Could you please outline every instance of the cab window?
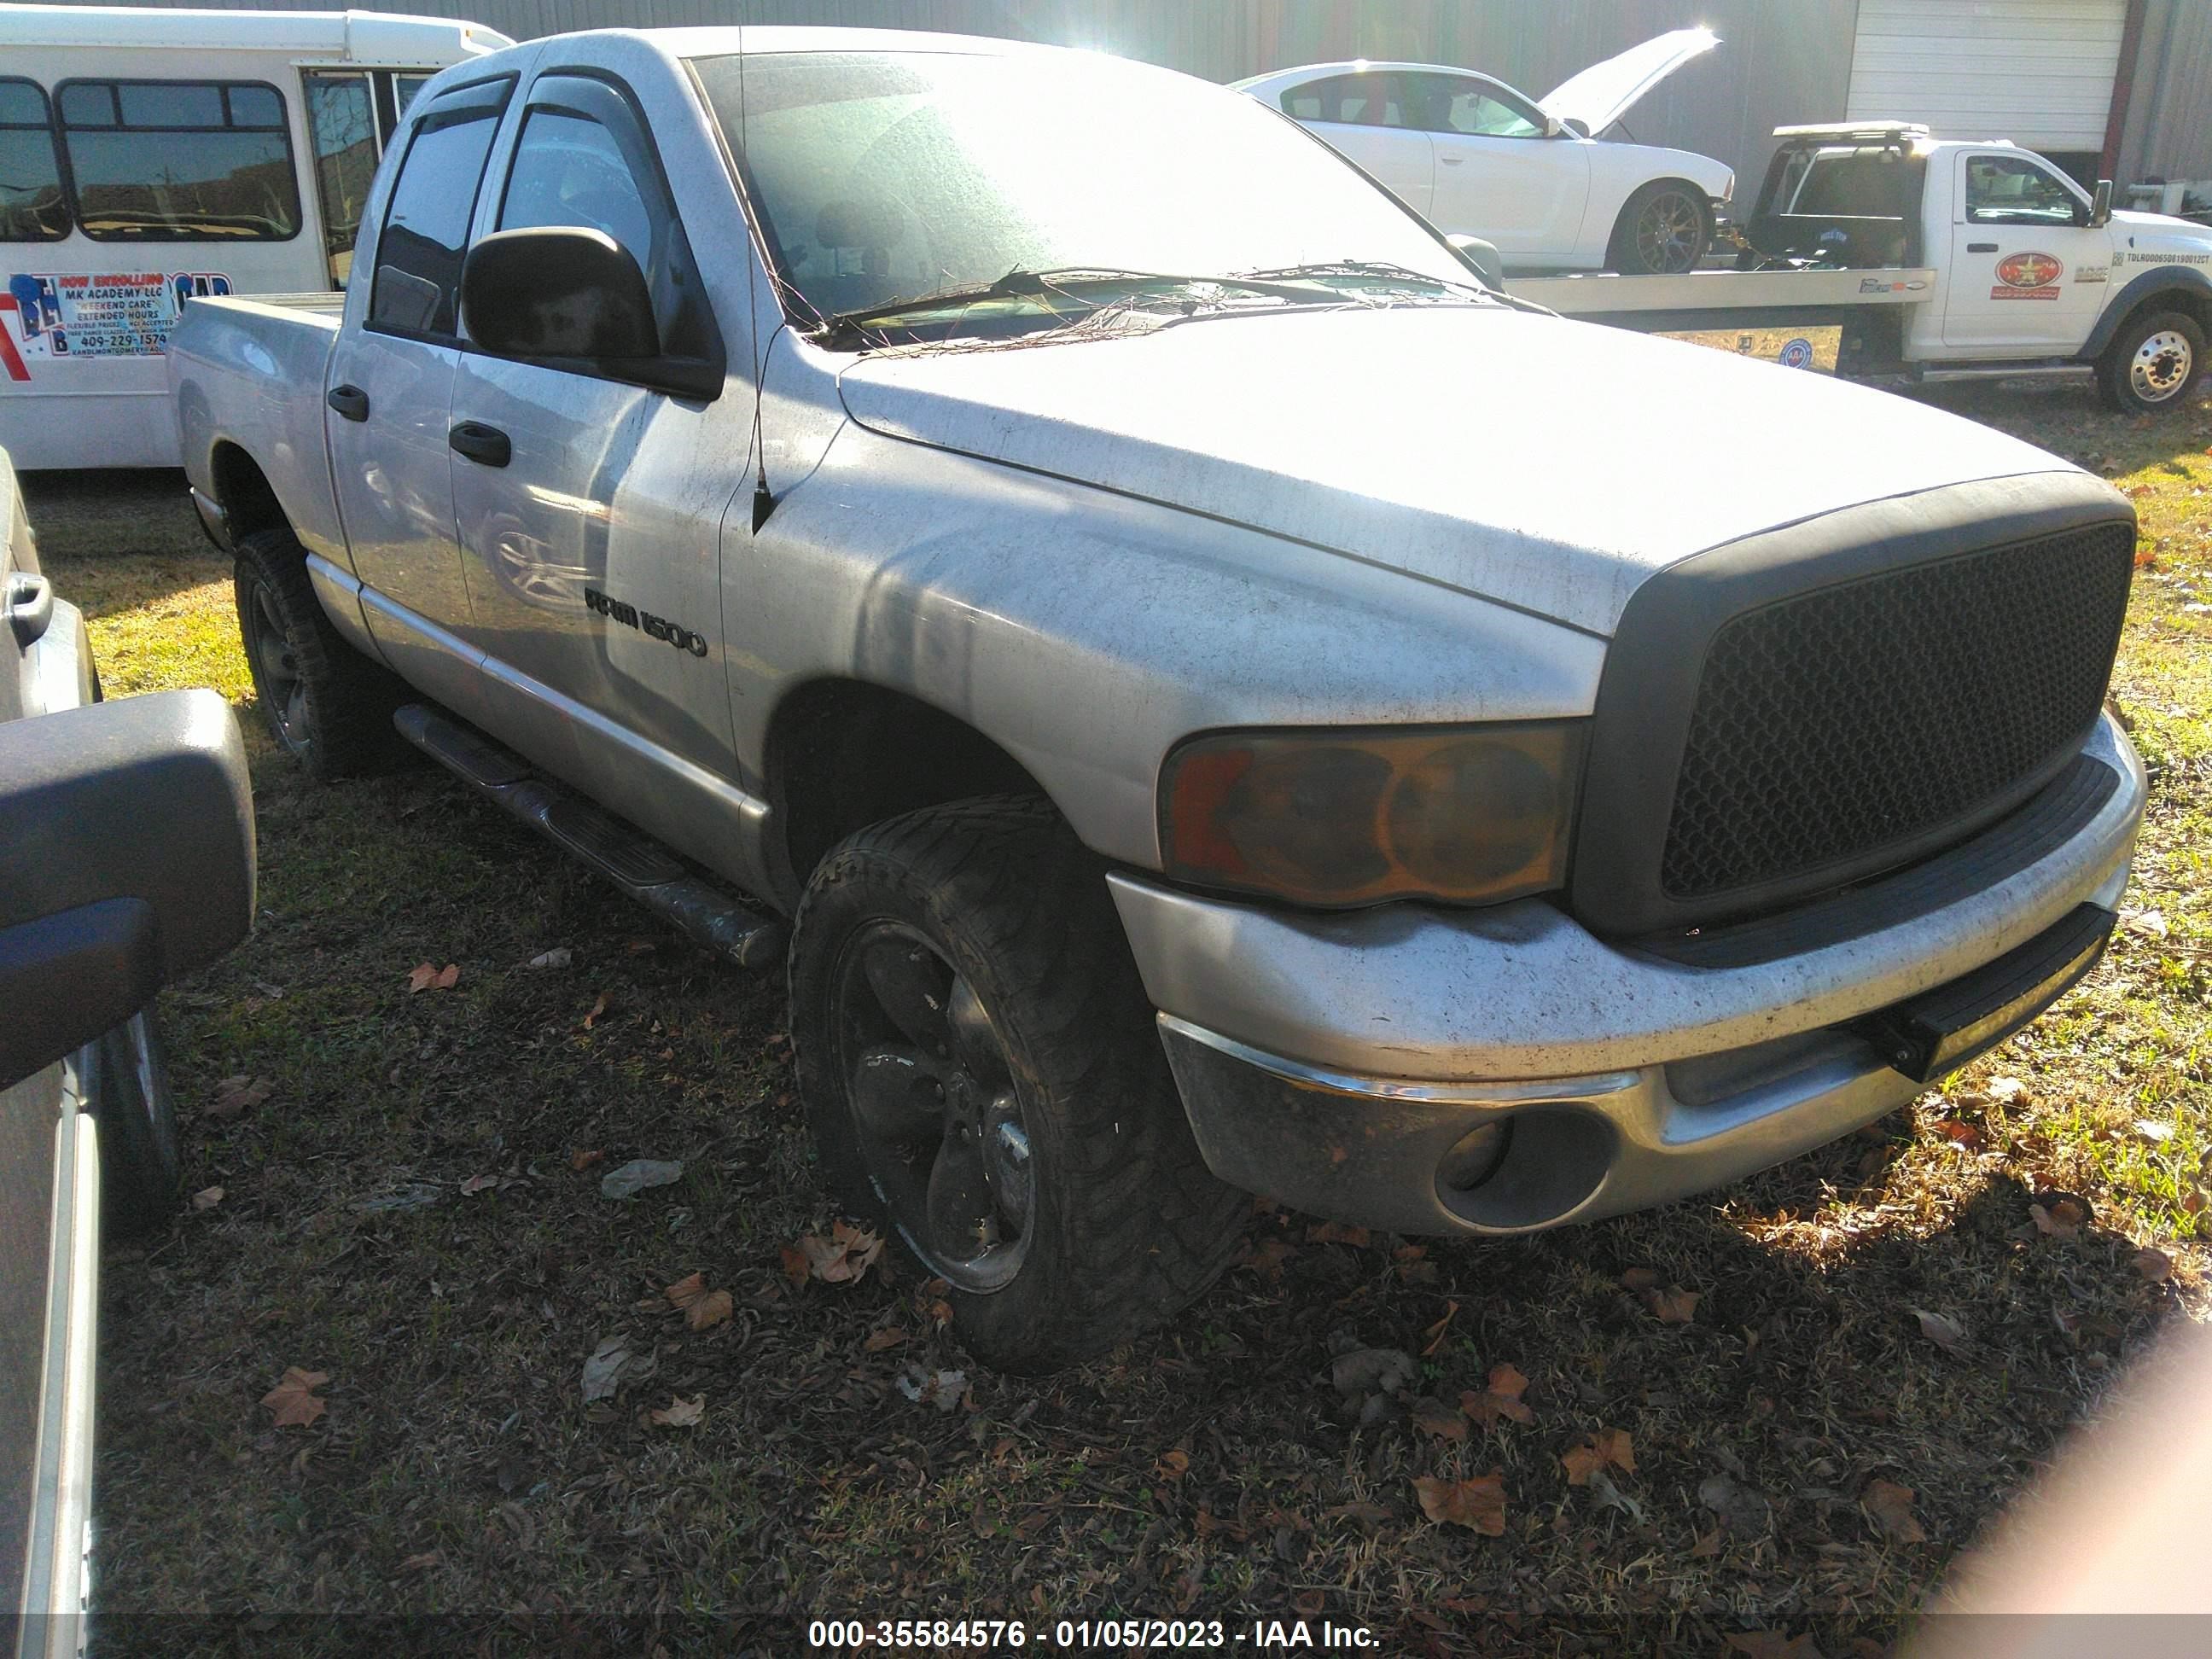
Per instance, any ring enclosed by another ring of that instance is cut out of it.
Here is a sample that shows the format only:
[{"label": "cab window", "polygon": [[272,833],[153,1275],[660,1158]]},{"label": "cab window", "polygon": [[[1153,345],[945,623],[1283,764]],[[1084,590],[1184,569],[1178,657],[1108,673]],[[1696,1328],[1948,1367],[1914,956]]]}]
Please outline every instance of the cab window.
[{"label": "cab window", "polygon": [[287,240],[300,230],[299,199],[283,100],[275,88],[259,82],[79,80],[63,83],[56,94],[80,228],[94,240]]},{"label": "cab window", "polygon": [[415,124],[393,189],[375,253],[376,265],[368,313],[370,328],[446,341],[455,334],[459,284],[471,217],[491,143],[513,85],[511,77],[457,90],[438,98]]},{"label": "cab window", "polygon": [[1966,205],[1968,220],[1973,223],[2059,226],[2086,222],[2087,211],[2075,193],[2041,165],[2021,156],[1974,155],[1966,161]]},{"label": "cab window", "polygon": [[703,361],[719,360],[721,350],[702,282],[641,116],[626,94],[607,82],[580,75],[548,74],[533,83],[502,192],[495,227],[498,230],[571,227],[602,231],[635,258],[653,298],[656,324],[665,356]]},{"label": "cab window", "polygon": [[0,242],[58,240],[70,232],[70,216],[63,189],[58,155],[47,100],[44,89],[27,79],[0,78]]},{"label": "cab window", "polygon": [[1300,121],[1397,128],[1411,126],[1393,76],[1374,72],[1339,76],[1291,88],[1281,94],[1280,106],[1285,113]]}]

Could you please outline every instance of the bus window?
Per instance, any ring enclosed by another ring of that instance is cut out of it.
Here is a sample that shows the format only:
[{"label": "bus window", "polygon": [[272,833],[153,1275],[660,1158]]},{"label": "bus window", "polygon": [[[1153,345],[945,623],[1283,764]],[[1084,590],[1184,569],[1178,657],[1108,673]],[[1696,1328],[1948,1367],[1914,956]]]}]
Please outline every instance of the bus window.
[{"label": "bus window", "polygon": [[68,234],[70,218],[61,185],[59,166],[46,96],[38,84],[25,79],[0,78],[0,241],[40,241],[58,240]]},{"label": "bus window", "polygon": [[344,289],[368,195],[374,179],[380,149],[371,79],[367,74],[309,72],[302,75],[331,285]]},{"label": "bus window", "polygon": [[283,240],[300,230],[298,191],[281,96],[273,88],[259,83],[157,81],[72,81],[61,84],[57,97],[80,224],[87,235],[100,240]]}]

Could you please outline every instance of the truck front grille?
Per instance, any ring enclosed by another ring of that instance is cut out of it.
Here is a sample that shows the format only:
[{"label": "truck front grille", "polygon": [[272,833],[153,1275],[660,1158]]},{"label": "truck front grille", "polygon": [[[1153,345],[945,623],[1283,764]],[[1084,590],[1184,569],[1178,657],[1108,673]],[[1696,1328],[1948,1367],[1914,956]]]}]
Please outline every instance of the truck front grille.
[{"label": "truck front grille", "polygon": [[2133,526],[2109,523],[1884,573],[1786,599],[1734,617],[1714,633],[1697,687],[1660,861],[1660,886],[1673,901],[1704,901],[1863,861],[1887,848],[1907,846],[2015,791],[2079,744],[2098,714],[2115,653],[2133,568]]}]

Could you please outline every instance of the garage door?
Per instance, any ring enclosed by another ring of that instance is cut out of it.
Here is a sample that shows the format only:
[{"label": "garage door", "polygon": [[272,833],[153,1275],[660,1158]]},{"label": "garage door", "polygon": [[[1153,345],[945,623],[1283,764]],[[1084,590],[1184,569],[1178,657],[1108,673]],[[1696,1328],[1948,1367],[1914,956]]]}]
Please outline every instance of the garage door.
[{"label": "garage door", "polygon": [[2096,151],[2103,147],[2124,28],[2126,0],[1860,0],[1847,114],[1850,118],[1924,121],[1942,138],[2007,138],[2045,151]]}]

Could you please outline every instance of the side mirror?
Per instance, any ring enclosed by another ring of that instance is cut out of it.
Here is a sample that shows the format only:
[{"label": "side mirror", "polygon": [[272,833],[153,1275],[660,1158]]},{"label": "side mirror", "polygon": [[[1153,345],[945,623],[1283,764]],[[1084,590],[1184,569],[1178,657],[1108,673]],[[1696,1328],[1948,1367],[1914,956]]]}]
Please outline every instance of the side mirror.
[{"label": "side mirror", "polygon": [[490,354],[509,356],[596,360],[648,360],[659,355],[659,343],[649,290],[635,258],[605,233],[581,227],[550,227],[496,232],[477,242],[466,257],[459,288],[462,323],[472,342]]},{"label": "side mirror", "polygon": [[154,694],[0,723],[0,1084],[25,1078],[130,1017],[163,984],[213,961],[245,937],[252,923],[256,872],[252,802],[241,739],[228,706],[212,690]]},{"label": "side mirror", "polygon": [[1579,118],[1569,117],[1562,123],[1565,130],[1579,138],[1588,138],[1591,136],[1589,125]]},{"label": "side mirror", "polygon": [[1542,135],[1547,139],[1560,137],[1567,130],[1565,125],[1559,118],[1547,114],[1544,118]]},{"label": "side mirror", "polygon": [[1445,240],[1462,262],[1487,288],[1496,292],[1504,292],[1504,281],[1502,255],[1495,245],[1485,240],[1462,234],[1450,234]]},{"label": "side mirror", "polygon": [[2107,225],[2112,218],[2114,186],[2112,179],[2106,179],[2098,180],[2094,190],[2088,222],[2089,228],[2101,228]]}]

